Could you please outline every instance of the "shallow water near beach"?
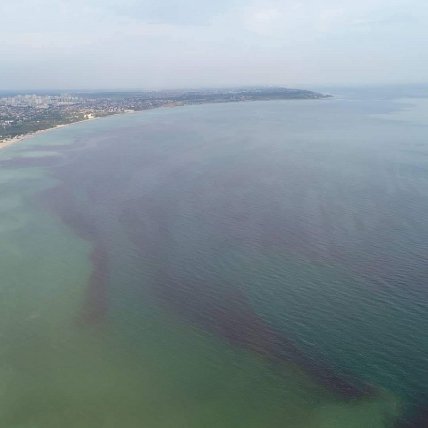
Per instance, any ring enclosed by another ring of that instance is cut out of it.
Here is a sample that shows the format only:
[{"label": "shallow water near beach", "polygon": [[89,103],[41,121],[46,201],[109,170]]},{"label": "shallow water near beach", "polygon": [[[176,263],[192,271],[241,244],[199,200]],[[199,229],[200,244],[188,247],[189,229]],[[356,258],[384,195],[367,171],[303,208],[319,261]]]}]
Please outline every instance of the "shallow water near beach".
[{"label": "shallow water near beach", "polygon": [[428,248],[428,102],[424,99],[358,96],[354,94],[325,100],[254,102],[165,108],[81,123],[44,133],[0,151],[0,267],[2,274],[0,285],[0,426],[7,428],[227,427],[342,428],[426,427],[428,423],[428,305],[426,260]]}]

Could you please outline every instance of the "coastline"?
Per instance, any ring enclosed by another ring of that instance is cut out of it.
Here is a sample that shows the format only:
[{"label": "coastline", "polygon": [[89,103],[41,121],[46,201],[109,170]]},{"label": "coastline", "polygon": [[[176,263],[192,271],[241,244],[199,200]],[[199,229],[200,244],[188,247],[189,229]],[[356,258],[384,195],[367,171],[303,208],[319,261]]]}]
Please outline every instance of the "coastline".
[{"label": "coastline", "polygon": [[49,128],[43,129],[14,137],[2,140],[0,140],[0,150],[1,150],[33,137],[56,129],[70,126],[79,123],[85,122],[92,121],[105,118],[118,115],[133,114],[139,111],[133,110],[126,110],[128,111],[119,112],[102,116],[92,117],[83,119],[68,123],[60,124],[54,126]]},{"label": "coastline", "polygon": [[[181,107],[187,105],[214,104],[221,103],[231,103],[229,102],[237,103],[259,101],[271,101],[278,100],[274,98],[268,99],[261,98],[263,99],[252,99],[230,100],[215,101],[195,102],[188,102],[188,103],[181,101],[166,102],[165,104],[154,106],[150,108],[133,110],[129,109],[119,112],[112,113],[94,117],[90,117],[68,123],[59,124],[48,128],[35,131],[13,137],[12,138],[0,139],[0,150],[4,149],[25,140],[54,129],[72,125],[78,123],[118,115],[133,113],[161,108],[170,108]],[[291,99],[296,100],[300,100],[300,98],[284,98],[284,100]],[[320,98],[329,98],[329,95]],[[310,99],[319,99],[318,97],[316,98],[307,98]]]},{"label": "coastline", "polygon": [[[119,112],[102,116],[92,117],[83,119],[68,123],[60,124],[54,126],[49,128],[43,129],[25,134],[6,139],[0,140],[0,150],[1,150],[38,135],[54,130],[54,129],[66,127],[79,123],[96,120],[118,115],[132,114],[146,110],[126,110],[126,111]],[[183,106],[184,104],[171,103],[161,106],[152,108],[147,110],[151,110],[159,108],[173,108]]]},{"label": "coastline", "polygon": [[59,124],[49,128],[43,129],[26,134],[7,139],[1,140],[0,145],[0,150],[1,150],[33,137],[38,135],[55,129],[69,126],[78,123],[98,119],[99,117],[94,118],[89,118],[81,120],[74,122],[63,124]]}]

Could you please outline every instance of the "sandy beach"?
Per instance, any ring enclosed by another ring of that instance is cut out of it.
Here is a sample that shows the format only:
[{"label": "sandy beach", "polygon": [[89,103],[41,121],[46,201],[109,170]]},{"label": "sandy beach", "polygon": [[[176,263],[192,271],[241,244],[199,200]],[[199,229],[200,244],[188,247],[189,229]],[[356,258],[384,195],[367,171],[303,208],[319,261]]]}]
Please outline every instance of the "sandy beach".
[{"label": "sandy beach", "polygon": [[15,144],[38,135],[55,129],[64,127],[72,125],[77,123],[96,120],[111,116],[125,114],[130,114],[136,112],[132,110],[116,113],[105,116],[92,117],[65,124],[60,124],[53,127],[40,130],[23,135],[18,136],[11,138],[4,139],[0,139],[0,150],[8,147]]},{"label": "sandy beach", "polygon": [[94,120],[92,119],[85,119],[80,121],[74,122],[67,124],[60,124],[53,127],[40,130],[23,135],[18,136],[11,138],[0,140],[0,150],[3,149],[20,142],[33,137],[40,134],[59,128],[71,125],[75,123],[81,122],[89,120]]}]

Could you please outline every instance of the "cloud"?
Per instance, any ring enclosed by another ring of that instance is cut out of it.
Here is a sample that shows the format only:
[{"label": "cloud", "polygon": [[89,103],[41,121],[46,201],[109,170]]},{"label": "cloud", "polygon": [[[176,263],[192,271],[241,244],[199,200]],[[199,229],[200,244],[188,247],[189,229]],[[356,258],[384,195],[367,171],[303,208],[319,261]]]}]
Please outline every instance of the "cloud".
[{"label": "cloud", "polygon": [[[0,34],[0,51],[2,55],[1,80],[5,86],[27,86],[25,73],[16,73],[18,67],[35,70],[31,79],[43,86],[56,79],[64,86],[79,86],[108,85],[109,79],[114,85],[140,87],[156,86],[236,84],[264,83],[269,84],[318,83],[379,81],[383,79],[423,80],[428,72],[428,61],[424,46],[428,39],[428,30],[425,23],[428,18],[428,3],[421,0],[220,0],[216,2],[205,0],[165,0],[161,2],[152,0],[7,0],[0,2],[0,14],[3,18]],[[384,72],[395,66],[396,75]]]}]

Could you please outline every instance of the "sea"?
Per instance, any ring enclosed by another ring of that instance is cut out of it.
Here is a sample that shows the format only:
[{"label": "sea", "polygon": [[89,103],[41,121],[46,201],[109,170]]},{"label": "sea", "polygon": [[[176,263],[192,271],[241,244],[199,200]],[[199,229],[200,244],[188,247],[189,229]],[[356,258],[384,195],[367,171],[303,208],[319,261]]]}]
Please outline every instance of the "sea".
[{"label": "sea", "polygon": [[329,88],[332,98],[211,104],[158,109],[83,122],[43,133],[0,151],[0,426],[4,428],[420,428],[428,427],[428,87]]}]

